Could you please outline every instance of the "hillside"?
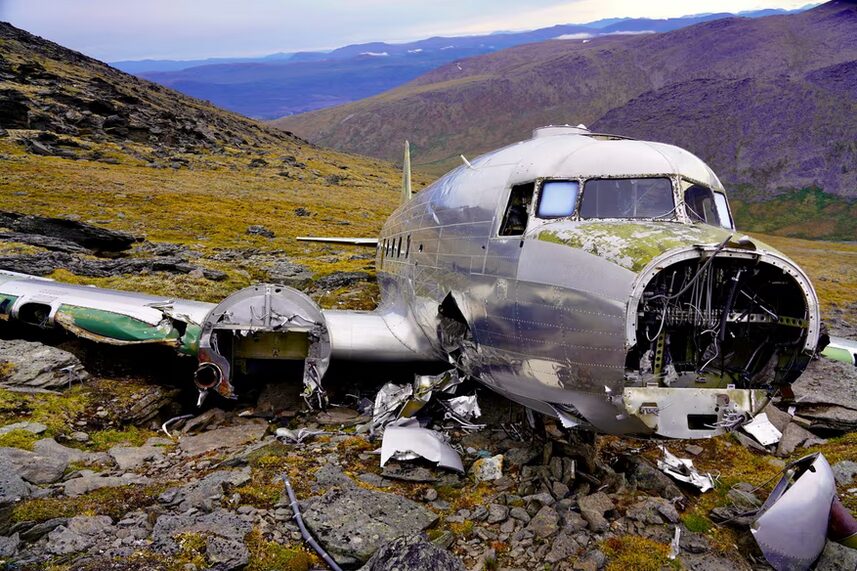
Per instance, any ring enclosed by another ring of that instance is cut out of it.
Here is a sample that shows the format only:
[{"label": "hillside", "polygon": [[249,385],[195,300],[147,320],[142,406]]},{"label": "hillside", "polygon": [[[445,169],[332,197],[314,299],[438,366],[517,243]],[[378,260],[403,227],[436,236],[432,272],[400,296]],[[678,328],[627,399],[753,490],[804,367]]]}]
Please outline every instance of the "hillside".
[{"label": "hillside", "polygon": [[[0,267],[32,271],[69,281],[217,301],[236,289],[265,279],[291,280],[302,284],[335,272],[359,272],[350,276],[362,296],[354,303],[371,303],[374,285],[366,281],[375,256],[364,249],[297,243],[293,237],[303,234],[374,236],[399,199],[400,172],[387,163],[321,149],[283,132],[114,69],[109,66],[5,24],[0,25],[0,211],[69,219],[146,238],[118,256],[124,265],[100,258],[96,252],[67,253],[70,249],[0,228]],[[324,291],[342,289],[336,279]]]},{"label": "hillside", "polygon": [[[533,127],[553,123],[584,123],[595,129],[677,144],[693,151],[709,162],[739,199],[751,201],[812,187],[843,198],[857,198],[857,64],[857,4],[838,0],[795,15],[776,15],[758,19],[732,18],[703,23],[667,33],[546,42],[519,47],[451,64],[421,77],[403,87],[351,104],[278,120],[274,123],[320,144],[393,160],[397,159],[397,141],[408,137],[414,150],[414,163],[436,174],[456,165],[458,153],[473,155],[528,136]],[[845,226],[827,236],[847,238],[857,235],[853,206],[840,201],[848,216],[843,217]]]},{"label": "hillside", "polygon": [[[669,31],[701,22],[731,17],[727,12],[665,19],[629,18],[591,22],[586,24],[564,24],[527,31],[464,36],[439,36],[403,43],[374,42],[349,45],[325,52],[279,53],[257,58],[219,58],[191,61],[153,60],[115,62],[117,68],[254,118],[271,119],[345,103],[372,96],[397,87],[443,64],[520,45],[572,35],[578,39],[614,34],[627,34]],[[764,10],[742,13],[748,17],[759,17],[777,11]]]}]

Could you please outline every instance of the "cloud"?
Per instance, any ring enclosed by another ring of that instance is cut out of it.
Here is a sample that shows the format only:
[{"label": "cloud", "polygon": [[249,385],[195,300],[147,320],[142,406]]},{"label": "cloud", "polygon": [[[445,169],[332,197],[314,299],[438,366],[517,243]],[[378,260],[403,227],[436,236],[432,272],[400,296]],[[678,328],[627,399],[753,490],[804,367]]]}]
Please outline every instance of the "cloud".
[{"label": "cloud", "polygon": [[594,37],[594,35],[590,33],[568,33],[570,34],[565,34],[558,36],[552,39],[559,40],[569,40],[588,39]]}]

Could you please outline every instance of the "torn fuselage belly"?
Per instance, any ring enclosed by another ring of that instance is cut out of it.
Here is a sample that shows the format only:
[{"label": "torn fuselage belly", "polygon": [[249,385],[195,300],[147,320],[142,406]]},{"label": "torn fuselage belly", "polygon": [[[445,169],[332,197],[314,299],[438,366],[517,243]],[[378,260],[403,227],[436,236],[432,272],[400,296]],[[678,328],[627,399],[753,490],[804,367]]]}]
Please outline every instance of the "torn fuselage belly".
[{"label": "torn fuselage belly", "polygon": [[663,257],[642,273],[632,294],[627,331],[625,409],[660,435],[675,437],[699,437],[736,427],[760,410],[772,394],[795,380],[802,373],[816,349],[819,327],[818,304],[815,292],[803,272],[789,260],[773,252],[715,251],[698,248]]},{"label": "torn fuselage belly", "polygon": [[302,378],[306,396],[315,393],[322,398],[320,382],[329,364],[331,349],[329,334],[322,311],[308,296],[295,289],[279,285],[263,284],[246,288],[226,298],[211,311],[203,323],[199,344],[199,367],[195,375],[195,383],[200,391],[214,390],[228,398],[235,398],[235,391],[232,381],[236,376],[262,372],[279,372],[285,375],[295,373]]}]

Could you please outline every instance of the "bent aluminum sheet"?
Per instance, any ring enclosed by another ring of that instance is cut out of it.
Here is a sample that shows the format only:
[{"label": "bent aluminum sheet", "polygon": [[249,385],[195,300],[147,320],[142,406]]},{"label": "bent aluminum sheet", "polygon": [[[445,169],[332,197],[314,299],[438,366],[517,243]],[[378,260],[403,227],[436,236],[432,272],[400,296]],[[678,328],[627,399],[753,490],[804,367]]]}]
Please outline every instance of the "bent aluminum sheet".
[{"label": "bent aluminum sheet", "polygon": [[771,423],[766,413],[760,413],[753,420],[742,426],[743,430],[755,438],[758,442],[764,446],[768,446],[779,442],[782,437],[782,433]]},{"label": "bent aluminum sheet", "polygon": [[[751,525],[751,531],[769,564],[778,571],[801,571],[809,569],[821,553],[825,545],[832,502],[835,495],[835,482],[830,466],[822,454],[815,454],[803,458],[790,465],[760,510],[761,516]],[[794,474],[797,479],[791,483]]]},{"label": "bent aluminum sheet", "polygon": [[666,448],[661,448],[665,458],[656,462],[660,470],[677,480],[691,484],[699,488],[702,493],[712,489],[714,486],[714,480],[710,474],[702,474],[697,471],[691,460],[679,458],[669,452]]},{"label": "bent aluminum sheet", "polygon": [[431,430],[422,428],[415,421],[400,425],[390,425],[385,429],[382,441],[381,454],[381,464],[382,468],[391,458],[401,453],[407,454],[412,453],[436,463],[441,467],[464,473],[464,468],[458,453],[445,442],[441,434]]}]

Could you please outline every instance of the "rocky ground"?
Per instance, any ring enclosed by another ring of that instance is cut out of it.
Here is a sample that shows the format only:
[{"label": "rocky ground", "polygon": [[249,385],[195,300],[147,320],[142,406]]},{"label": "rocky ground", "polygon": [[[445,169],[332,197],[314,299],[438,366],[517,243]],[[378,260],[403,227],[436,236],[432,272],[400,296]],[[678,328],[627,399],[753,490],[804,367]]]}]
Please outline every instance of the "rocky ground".
[{"label": "rocky ground", "polygon": [[[703,442],[669,442],[670,451],[719,476],[716,490],[703,494],[670,478],[654,466],[661,452],[655,443],[564,432],[548,420],[529,425],[522,410],[477,388],[486,428],[469,432],[426,408],[426,421],[448,436],[464,462],[465,474],[440,469],[426,461],[391,462],[379,467],[380,438],[358,428],[369,418],[358,412],[384,379],[366,382],[353,376],[329,387],[334,405],[325,411],[308,411],[293,386],[275,384],[253,391],[234,407],[219,403],[202,412],[189,408],[182,388],[187,362],[173,357],[125,363],[129,353],[94,351],[92,345],[77,342],[47,343],[0,338],[0,548],[0,560],[9,569],[180,569],[305,569],[326,567],[301,537],[282,478],[291,480],[308,530],[343,568],[386,569],[649,569],[738,570],[768,568],[741,518],[725,524],[735,506],[752,506],[764,499],[769,488],[756,489],[779,471],[787,460],[822,449],[838,474],[840,495],[853,511],[857,489],[854,433],[823,440],[783,411],[768,415],[786,434],[778,447],[750,451],[750,438],[734,435]],[[816,569],[842,569],[857,566],[857,552],[829,543]],[[165,432],[158,430],[165,420],[190,412],[194,415],[171,423]],[[807,377],[814,383],[831,372],[823,367]],[[293,432],[276,437],[276,427],[289,427]]]}]

